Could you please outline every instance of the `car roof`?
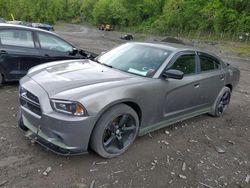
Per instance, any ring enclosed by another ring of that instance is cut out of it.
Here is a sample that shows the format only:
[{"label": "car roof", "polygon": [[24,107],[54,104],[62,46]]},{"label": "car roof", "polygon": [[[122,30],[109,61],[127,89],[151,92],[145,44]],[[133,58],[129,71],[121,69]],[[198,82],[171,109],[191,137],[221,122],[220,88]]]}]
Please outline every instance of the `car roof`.
[{"label": "car roof", "polygon": [[174,52],[189,50],[193,50],[196,51],[196,49],[192,48],[194,47],[188,46],[172,43],[162,43],[156,42],[158,43],[141,42],[133,42],[131,43],[142,45],[154,47],[163,49],[168,50]]},{"label": "car roof", "polygon": [[14,29],[26,29],[32,31],[37,31],[51,34],[57,36],[58,36],[57,34],[52,32],[37,28],[33,27],[30,27],[22,25],[18,25],[6,23],[0,23],[0,28],[3,27],[9,28],[9,29],[13,28]]},{"label": "car roof", "polygon": [[131,42],[131,43],[143,45],[148,46],[164,49],[171,51],[175,53],[181,52],[184,51],[195,51],[203,53],[205,53],[214,57],[218,59],[220,59],[217,55],[212,52],[206,50],[195,48],[191,46],[185,45],[174,43],[169,43],[163,42],[165,43],[158,42],[154,43],[144,42]]}]

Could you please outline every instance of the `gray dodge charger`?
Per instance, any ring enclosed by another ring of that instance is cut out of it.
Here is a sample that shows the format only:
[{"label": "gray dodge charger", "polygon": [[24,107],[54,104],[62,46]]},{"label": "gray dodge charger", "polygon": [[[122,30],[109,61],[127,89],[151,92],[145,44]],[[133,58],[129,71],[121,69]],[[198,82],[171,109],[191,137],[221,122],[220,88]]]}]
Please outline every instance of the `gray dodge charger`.
[{"label": "gray dodge charger", "polygon": [[21,79],[19,92],[20,102],[20,109],[18,119],[18,124],[28,137],[35,140],[42,145],[55,152],[66,155],[84,153],[90,148],[103,157],[108,158],[115,157],[125,152],[135,139],[137,135],[141,136],[147,133],[201,114],[207,113],[213,116],[221,116],[228,107],[232,92],[239,81],[240,73],[238,69],[224,62],[218,57],[209,53],[183,46],[172,46],[159,44],[141,43],[128,43],[115,48],[91,61],[92,60],[73,60],[61,61],[40,65],[31,69],[25,77]]}]

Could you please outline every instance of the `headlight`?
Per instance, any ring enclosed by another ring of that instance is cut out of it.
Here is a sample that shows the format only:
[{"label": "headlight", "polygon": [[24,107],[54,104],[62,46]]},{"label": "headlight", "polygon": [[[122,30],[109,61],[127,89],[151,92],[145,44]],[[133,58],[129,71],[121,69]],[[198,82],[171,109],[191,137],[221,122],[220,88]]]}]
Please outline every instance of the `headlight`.
[{"label": "headlight", "polygon": [[70,101],[56,100],[52,100],[52,105],[55,111],[60,112],[66,114],[77,116],[82,116],[86,115],[85,112],[85,110],[83,106],[78,102]]}]

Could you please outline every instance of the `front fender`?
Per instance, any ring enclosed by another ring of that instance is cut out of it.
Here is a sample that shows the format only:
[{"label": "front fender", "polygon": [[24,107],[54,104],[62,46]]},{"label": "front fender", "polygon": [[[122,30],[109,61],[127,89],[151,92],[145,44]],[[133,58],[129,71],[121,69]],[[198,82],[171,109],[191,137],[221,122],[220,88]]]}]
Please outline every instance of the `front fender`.
[{"label": "front fender", "polygon": [[113,106],[120,103],[134,103],[140,110],[140,117],[141,127],[146,126],[153,123],[161,118],[160,110],[161,108],[159,104],[159,96],[162,95],[159,84],[157,79],[153,82],[147,83],[140,83],[133,85],[127,86],[123,86],[106,90],[100,91],[96,93],[92,93],[91,95],[83,96],[80,101],[86,109],[90,116],[96,116],[95,121],[97,121],[100,116],[108,109]]},{"label": "front fender", "polygon": [[120,88],[119,92],[118,93],[115,89],[113,92],[108,91],[104,91],[100,92],[90,95],[83,97],[80,101],[84,106],[88,112],[89,115],[97,117],[97,119],[108,109],[113,106],[117,104],[127,102],[131,102],[135,103],[139,106],[141,106],[141,102],[138,100],[136,98],[133,93],[130,92],[124,88]]},{"label": "front fender", "polygon": [[130,98],[125,98],[123,99],[118,100],[114,101],[113,101],[102,108],[96,116],[95,120],[95,124],[96,124],[100,117],[109,109],[116,105],[123,103],[128,103],[130,102],[135,104],[141,108],[137,101],[134,100]]}]

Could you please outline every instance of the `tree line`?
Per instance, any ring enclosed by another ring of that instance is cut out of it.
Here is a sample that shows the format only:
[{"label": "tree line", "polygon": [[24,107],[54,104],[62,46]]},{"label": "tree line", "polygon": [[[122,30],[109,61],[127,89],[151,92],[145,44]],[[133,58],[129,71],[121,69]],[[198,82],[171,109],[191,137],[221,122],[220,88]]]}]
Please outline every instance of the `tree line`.
[{"label": "tree line", "polygon": [[237,32],[250,32],[250,0],[0,0],[0,17],[11,19],[11,12],[17,20],[21,20],[37,22],[43,22],[54,23],[59,20],[62,20],[76,23],[83,22],[87,22],[93,24],[109,23],[117,27],[131,27],[136,28],[140,31],[144,31],[153,30],[161,33],[165,33],[171,30],[186,32],[195,31],[201,31],[217,33],[226,32],[230,33]]}]

